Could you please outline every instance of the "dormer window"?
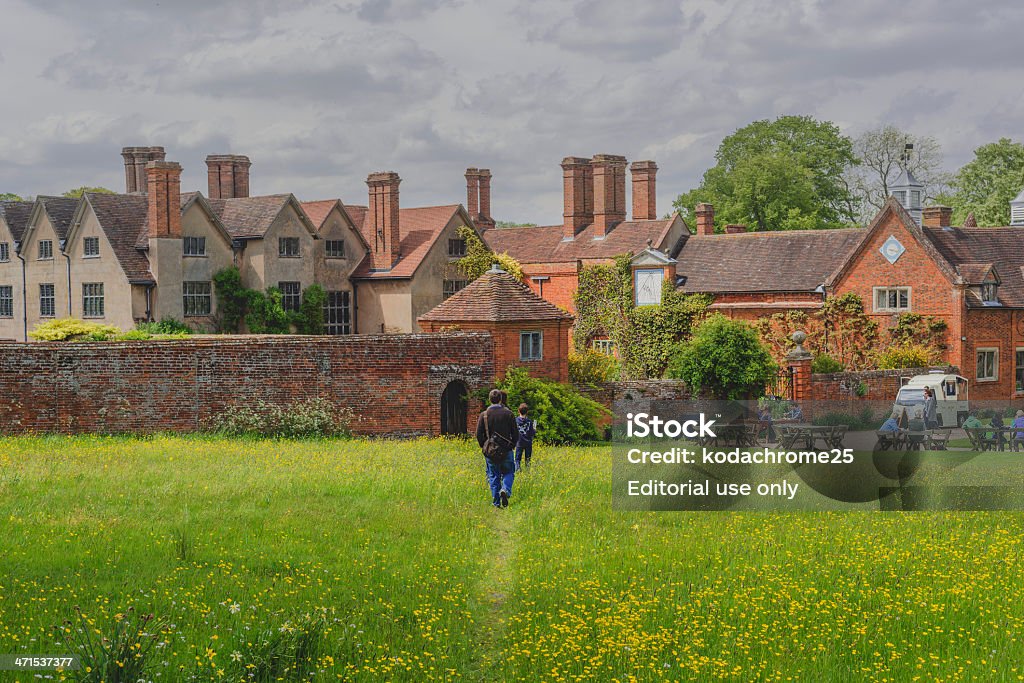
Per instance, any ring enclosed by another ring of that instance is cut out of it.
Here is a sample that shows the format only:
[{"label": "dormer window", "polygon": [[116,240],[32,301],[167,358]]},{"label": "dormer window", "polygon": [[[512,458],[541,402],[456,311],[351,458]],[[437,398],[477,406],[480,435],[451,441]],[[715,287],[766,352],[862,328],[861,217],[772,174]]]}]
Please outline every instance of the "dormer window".
[{"label": "dormer window", "polygon": [[998,303],[997,292],[997,283],[993,282],[983,283],[981,287],[981,300],[985,303]]},{"label": "dormer window", "polygon": [[83,240],[83,255],[88,258],[97,257],[100,255],[99,237],[85,237]]}]

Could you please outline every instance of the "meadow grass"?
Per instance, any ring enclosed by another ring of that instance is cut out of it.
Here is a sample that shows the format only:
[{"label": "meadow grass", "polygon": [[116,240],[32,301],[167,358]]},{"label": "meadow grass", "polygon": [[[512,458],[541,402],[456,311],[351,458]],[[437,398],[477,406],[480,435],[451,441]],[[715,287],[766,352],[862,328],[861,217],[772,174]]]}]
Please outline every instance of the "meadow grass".
[{"label": "meadow grass", "polygon": [[[0,440],[0,653],[68,654],[77,643],[139,628],[153,640],[145,681],[350,680],[616,681],[639,680],[1024,680],[1023,517],[1022,513],[652,513],[612,511],[610,448],[537,448],[534,468],[518,476],[509,510],[492,509],[478,449],[460,441],[280,441],[168,436],[142,437],[12,437]],[[37,680],[32,674],[0,672],[0,680]],[[142,614],[154,614],[153,622],[136,627]]]}]

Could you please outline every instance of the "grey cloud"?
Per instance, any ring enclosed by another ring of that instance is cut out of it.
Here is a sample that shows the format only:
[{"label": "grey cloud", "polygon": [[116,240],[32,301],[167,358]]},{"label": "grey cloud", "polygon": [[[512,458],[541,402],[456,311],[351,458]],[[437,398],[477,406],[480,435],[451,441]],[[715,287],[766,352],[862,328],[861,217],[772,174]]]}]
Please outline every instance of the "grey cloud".
[{"label": "grey cloud", "polygon": [[432,13],[445,6],[457,6],[462,3],[455,0],[362,0],[356,7],[356,14],[359,19],[372,23],[379,23],[415,20]]}]

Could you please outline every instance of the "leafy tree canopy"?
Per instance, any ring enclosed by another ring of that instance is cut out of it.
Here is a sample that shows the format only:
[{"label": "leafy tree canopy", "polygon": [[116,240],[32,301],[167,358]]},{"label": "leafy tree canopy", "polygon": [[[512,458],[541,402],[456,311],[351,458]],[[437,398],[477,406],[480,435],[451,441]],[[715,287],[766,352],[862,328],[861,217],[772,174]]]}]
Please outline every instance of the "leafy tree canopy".
[{"label": "leafy tree canopy", "polygon": [[679,196],[673,205],[685,215],[692,215],[696,203],[709,202],[715,206],[717,227],[732,223],[745,224],[757,230],[773,230],[835,227],[853,220],[855,203],[844,177],[848,168],[856,163],[851,140],[832,123],[818,121],[808,116],[783,116],[773,121],[760,120],[741,128],[721,142],[716,155],[716,165],[706,171],[699,187]]},{"label": "leafy tree canopy", "polygon": [[95,187],[84,186],[65,191],[62,196],[68,198],[80,198],[85,192],[104,194],[114,194],[113,191],[103,187]]},{"label": "leafy tree canopy", "polygon": [[521,280],[523,276],[521,265],[507,253],[497,254],[488,248],[473,229],[463,225],[458,231],[458,236],[466,241],[466,256],[458,260],[457,264],[458,270],[471,281],[475,280],[489,270],[494,263],[498,263],[502,269]]},{"label": "leafy tree canopy", "polygon": [[734,400],[747,398],[763,388],[777,370],[769,352],[761,342],[757,331],[747,323],[716,314],[708,317],[695,328],[692,338],[678,345],[669,365],[668,376],[685,381],[693,394],[709,398]]},{"label": "leafy tree canopy", "polygon": [[955,175],[950,193],[937,198],[942,203],[951,206],[954,210],[953,218],[954,224],[961,224],[969,212],[973,212],[979,226],[1009,226],[1010,216],[1009,204],[1024,188],[1024,145],[1002,137],[998,142],[983,145],[974,150],[975,158],[960,169]]},{"label": "leafy tree canopy", "polygon": [[0,193],[0,201],[22,201],[21,197],[13,193]]}]

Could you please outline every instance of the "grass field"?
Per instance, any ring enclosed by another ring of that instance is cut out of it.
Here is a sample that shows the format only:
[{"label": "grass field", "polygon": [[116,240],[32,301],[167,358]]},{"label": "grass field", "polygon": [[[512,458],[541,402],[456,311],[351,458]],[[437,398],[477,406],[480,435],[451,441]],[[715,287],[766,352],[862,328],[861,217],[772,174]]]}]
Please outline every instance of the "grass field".
[{"label": "grass field", "polygon": [[[491,508],[478,450],[460,442],[258,441],[159,436],[151,439],[84,437],[7,438],[0,441],[0,653],[66,654],[79,642],[96,649],[104,636],[124,645],[126,662],[143,650],[152,666],[145,681],[356,680],[586,681],[667,680],[1024,680],[1024,515],[1017,513],[625,513],[610,510],[610,449],[537,449],[535,468],[517,479],[510,509]],[[142,613],[156,616],[140,629],[153,637],[135,641]],[[37,680],[32,674],[0,672],[2,680]]]}]

